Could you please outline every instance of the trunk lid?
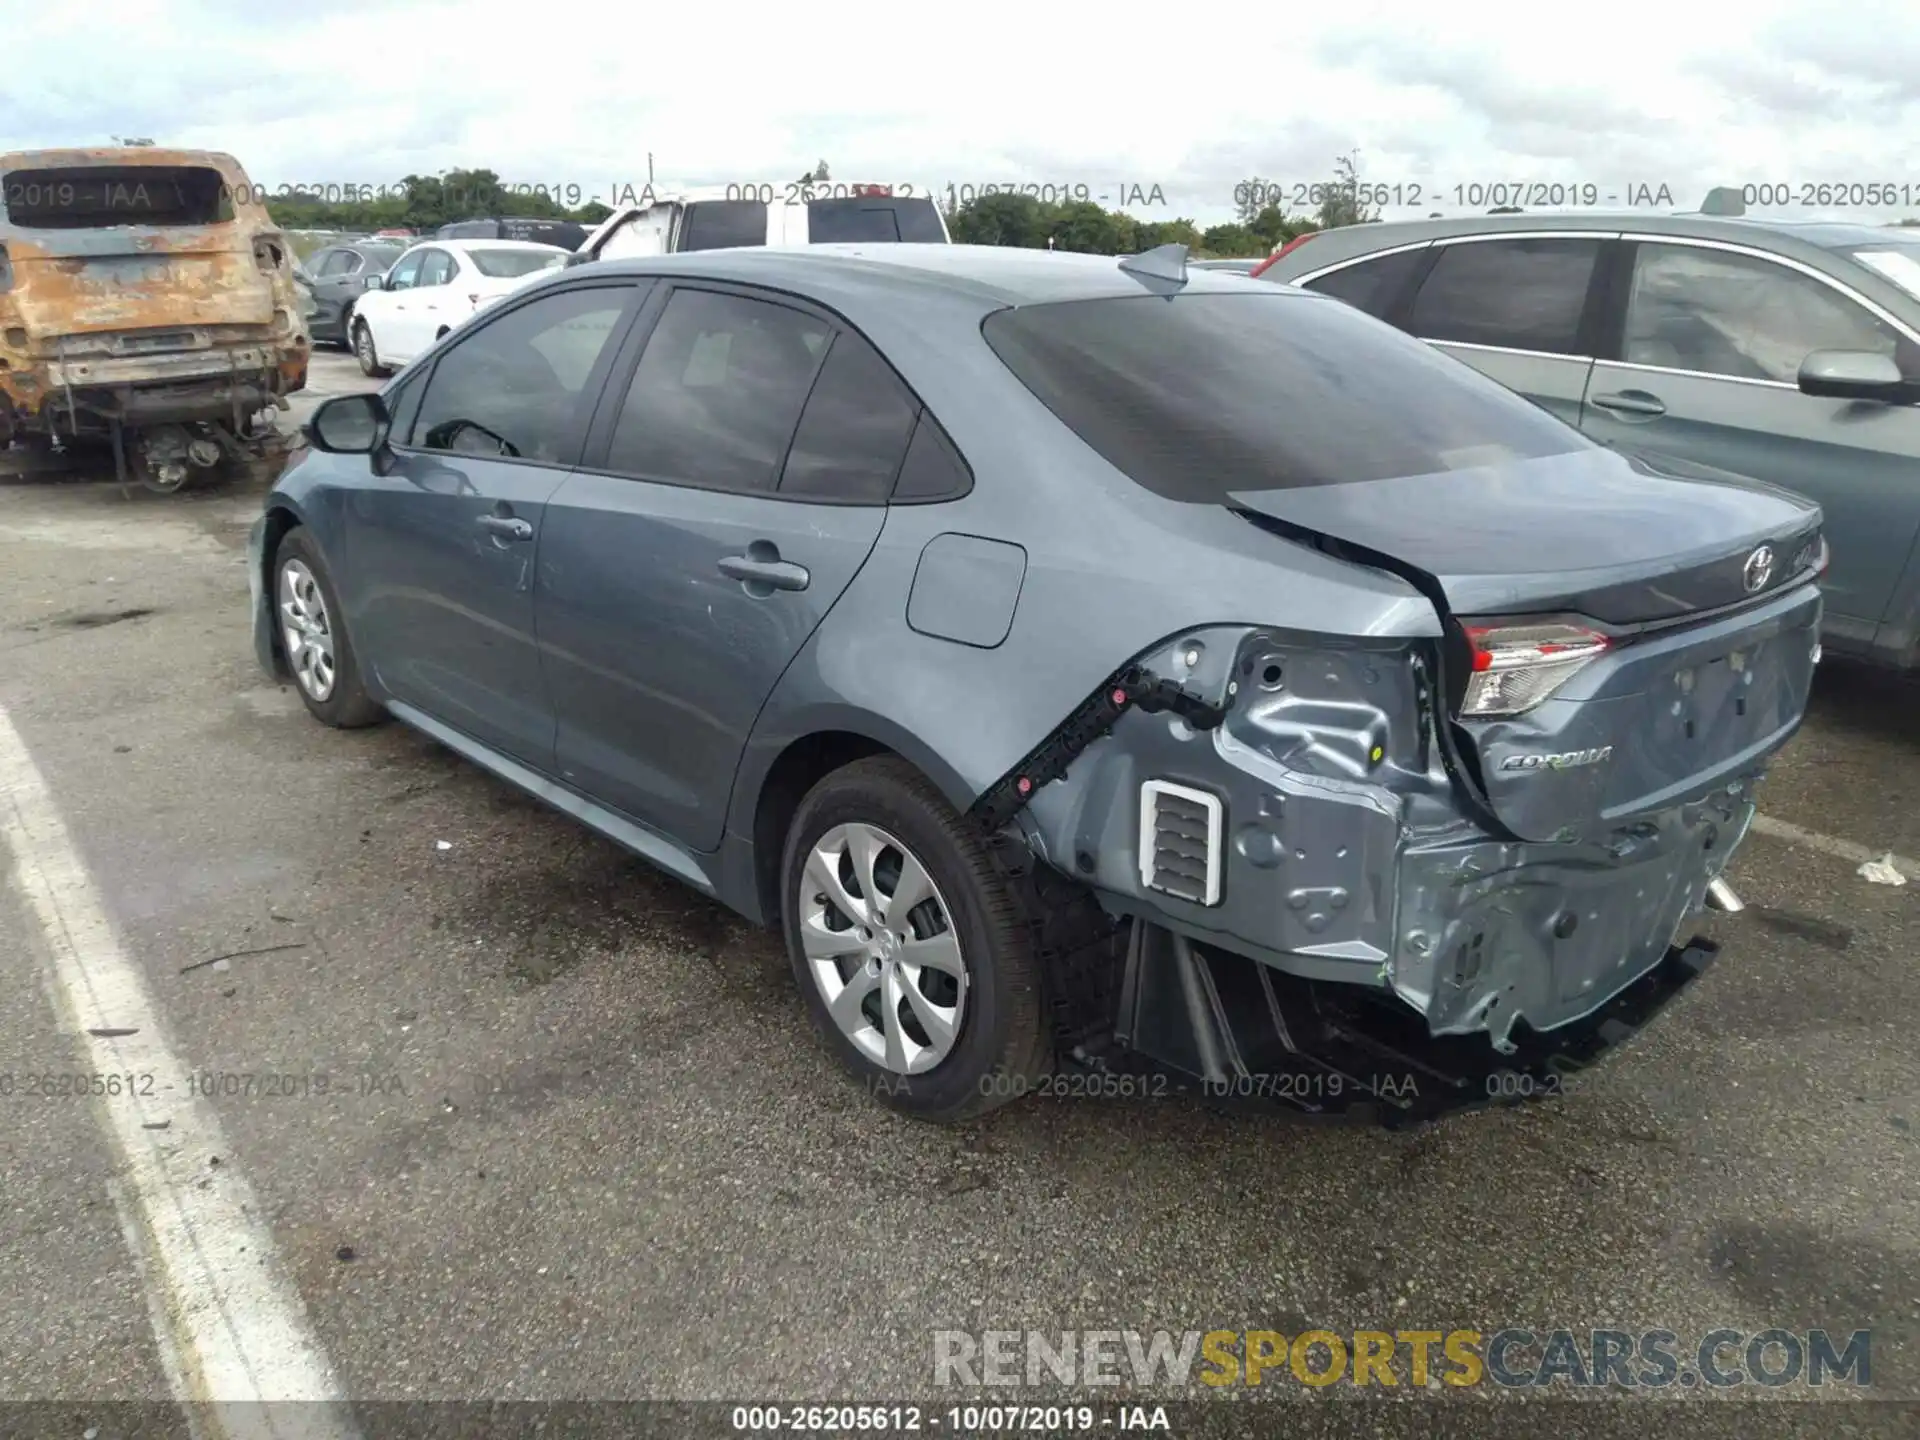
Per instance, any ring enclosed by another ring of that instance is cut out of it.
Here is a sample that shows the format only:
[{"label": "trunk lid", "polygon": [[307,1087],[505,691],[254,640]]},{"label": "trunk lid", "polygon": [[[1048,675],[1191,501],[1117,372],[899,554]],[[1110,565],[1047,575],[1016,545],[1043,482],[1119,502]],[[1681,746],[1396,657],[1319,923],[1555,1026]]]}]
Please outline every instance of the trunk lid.
[{"label": "trunk lid", "polygon": [[15,312],[32,339],[164,327],[272,324],[275,306],[273,274],[262,270],[250,248],[241,248],[236,226],[216,226],[164,231],[143,227],[61,232],[9,239],[15,277],[11,298]]},{"label": "trunk lid", "polygon": [[[1575,612],[1610,625],[1638,626],[1748,601],[1794,579],[1793,559],[1819,529],[1822,514],[1815,504],[1789,492],[1699,469],[1690,475],[1597,447],[1559,455],[1418,476],[1234,493],[1228,503],[1289,529],[1375,553],[1403,572],[1418,571],[1455,617]],[[1764,585],[1750,590],[1745,585],[1746,563],[1761,544],[1771,546],[1775,561]]]},{"label": "trunk lid", "polygon": [[[1636,817],[1686,802],[1756,771],[1799,725],[1817,656],[1820,508],[1787,492],[1701,470],[1685,476],[1599,448],[1422,476],[1233,493],[1228,502],[1265,528],[1401,574],[1433,600],[1452,634],[1443,666],[1448,741],[1463,778],[1506,829],[1529,840],[1590,838],[1619,831]],[[1464,716],[1460,704],[1474,660],[1466,628],[1559,619],[1606,636],[1606,648],[1536,704],[1512,715]]]}]

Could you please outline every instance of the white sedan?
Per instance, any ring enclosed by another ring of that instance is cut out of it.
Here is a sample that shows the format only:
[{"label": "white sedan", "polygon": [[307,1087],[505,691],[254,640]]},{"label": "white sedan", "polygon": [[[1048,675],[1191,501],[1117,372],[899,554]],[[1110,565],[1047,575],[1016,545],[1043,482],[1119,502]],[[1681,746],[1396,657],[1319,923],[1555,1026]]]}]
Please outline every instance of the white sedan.
[{"label": "white sedan", "polygon": [[364,373],[382,377],[429,349],[436,341],[486,305],[566,263],[570,252],[561,247],[533,242],[505,240],[436,240],[418,244],[401,254],[381,281],[371,282],[354,307],[351,343]]}]

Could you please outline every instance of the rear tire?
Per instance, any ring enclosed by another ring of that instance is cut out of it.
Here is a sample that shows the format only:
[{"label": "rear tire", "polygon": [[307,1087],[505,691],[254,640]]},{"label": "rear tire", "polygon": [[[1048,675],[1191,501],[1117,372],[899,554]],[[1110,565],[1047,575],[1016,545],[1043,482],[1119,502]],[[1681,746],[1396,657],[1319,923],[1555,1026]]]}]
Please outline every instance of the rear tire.
[{"label": "rear tire", "polygon": [[355,318],[351,333],[353,350],[364,374],[372,378],[385,378],[391,374],[391,370],[380,362],[372,331],[363,319]]},{"label": "rear tire", "polygon": [[[967,1120],[1027,1094],[1051,1067],[1047,1014],[1028,924],[1018,897],[1007,887],[980,837],[923,775],[897,756],[878,756],[850,764],[822,779],[801,802],[789,830],[782,861],[783,921],[790,961],[816,1031],[867,1092],[903,1113],[939,1124]],[[858,879],[863,870],[874,878],[870,898]],[[907,888],[913,892],[896,914],[893,902]]]},{"label": "rear tire", "polygon": [[277,643],[292,675],[295,687],[309,712],[323,724],[340,729],[364,728],[385,718],[385,711],[367,692],[340,605],[318,545],[304,527],[296,526],[283,536],[273,559],[271,596]]}]

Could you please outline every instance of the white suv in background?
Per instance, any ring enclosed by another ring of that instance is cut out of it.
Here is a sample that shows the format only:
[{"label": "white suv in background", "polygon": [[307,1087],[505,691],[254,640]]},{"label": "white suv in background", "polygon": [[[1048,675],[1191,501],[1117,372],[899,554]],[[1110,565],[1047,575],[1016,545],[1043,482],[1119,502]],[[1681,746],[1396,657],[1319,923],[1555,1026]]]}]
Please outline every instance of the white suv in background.
[{"label": "white suv in background", "polygon": [[820,182],[805,184],[751,184],[649,194],[645,203],[622,206],[597,227],[580,246],[572,263],[741,246],[802,246],[815,243],[952,243],[930,188]]}]

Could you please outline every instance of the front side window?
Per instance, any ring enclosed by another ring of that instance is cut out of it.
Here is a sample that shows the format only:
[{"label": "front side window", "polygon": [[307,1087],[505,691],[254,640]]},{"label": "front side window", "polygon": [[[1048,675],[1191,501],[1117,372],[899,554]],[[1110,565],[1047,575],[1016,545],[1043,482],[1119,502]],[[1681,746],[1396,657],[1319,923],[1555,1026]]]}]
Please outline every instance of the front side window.
[{"label": "front side window", "polygon": [[402,259],[388,275],[386,289],[397,291],[413,288],[418,280],[426,252],[411,252]]},{"label": "front side window", "polygon": [[612,435],[607,468],[636,478],[742,492],[773,492],[784,457],[817,373],[832,326],[800,310],[738,295],[698,290],[675,291],[647,343]]},{"label": "front side window", "polygon": [[1841,293],[1811,277],[1760,257],[1700,247],[1642,243],[1637,250],[1623,338],[1622,359],[1631,363],[1745,379],[1795,383],[1805,356],[1816,350],[1872,351],[1901,359],[1900,337],[1892,328]]},{"label": "front side window", "polygon": [[1270,293],[1124,297],[1042,304],[999,310],[985,320],[982,334],[1004,363],[1053,413],[1119,470],[1163,498],[1223,504],[1232,493],[1433,474],[1566,453],[1592,447],[1576,430],[1452,357],[1332,300],[1273,287]]},{"label": "front side window", "polygon": [[1579,327],[1601,242],[1598,238],[1532,238],[1443,244],[1413,304],[1408,326],[1420,338],[1568,355],[1580,354]]},{"label": "front side window", "polygon": [[500,316],[451,346],[437,361],[412,430],[413,444],[423,449],[481,456],[528,459],[561,465],[576,464],[595,393],[591,380],[631,296],[631,286],[574,289],[547,295]]}]

